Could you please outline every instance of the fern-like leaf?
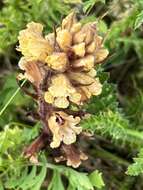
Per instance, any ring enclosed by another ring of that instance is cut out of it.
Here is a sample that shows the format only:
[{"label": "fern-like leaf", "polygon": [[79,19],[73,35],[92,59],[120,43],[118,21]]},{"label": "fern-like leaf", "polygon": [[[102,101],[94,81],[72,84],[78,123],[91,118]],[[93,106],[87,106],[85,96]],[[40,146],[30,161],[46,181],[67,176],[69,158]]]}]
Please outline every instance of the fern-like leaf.
[{"label": "fern-like leaf", "polygon": [[129,166],[127,172],[125,172],[129,175],[134,176],[138,176],[139,174],[143,174],[143,148],[139,150],[141,151],[138,153],[138,157],[133,159],[134,161],[134,163]]}]

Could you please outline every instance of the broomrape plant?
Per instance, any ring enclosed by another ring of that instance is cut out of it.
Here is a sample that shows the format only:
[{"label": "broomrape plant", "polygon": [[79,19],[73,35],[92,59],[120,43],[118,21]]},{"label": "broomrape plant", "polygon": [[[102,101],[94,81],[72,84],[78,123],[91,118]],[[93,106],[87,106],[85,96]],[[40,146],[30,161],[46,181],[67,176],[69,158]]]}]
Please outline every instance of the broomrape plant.
[{"label": "broomrape plant", "polygon": [[143,42],[142,37],[143,11],[143,0],[40,0],[30,1],[4,0],[0,4],[0,61],[1,65],[0,80],[1,87],[0,94],[0,190],[92,190],[96,189],[109,190],[143,190],[143,179],[143,134],[142,130],[143,116],[143,90],[142,86],[143,72]]},{"label": "broomrape plant", "polygon": [[[80,125],[80,120],[87,116],[87,113],[83,111],[81,106],[93,96],[99,96],[102,92],[102,85],[98,77],[96,77],[96,65],[102,62],[108,56],[108,50],[104,48],[102,37],[98,35],[96,23],[88,23],[84,25],[77,21],[75,13],[73,12],[63,19],[60,27],[54,29],[53,33],[50,33],[44,37],[42,34],[43,27],[41,24],[32,22],[28,24],[25,30],[20,31],[18,39],[19,39],[19,45],[16,49],[21,52],[23,56],[19,62],[20,69],[23,70],[23,74],[19,74],[18,80],[27,79],[32,86],[35,92],[32,96],[37,103],[37,114],[43,125],[41,136],[29,147],[25,151],[25,156],[30,158],[31,161],[35,161],[34,155],[43,147],[49,145],[52,149],[56,149],[57,155],[55,158],[55,162],[67,161],[67,165],[75,168],[79,166],[82,160],[86,160],[87,156],[82,151],[76,147],[77,136],[82,135],[82,128]],[[75,109],[72,109],[73,105]]]}]

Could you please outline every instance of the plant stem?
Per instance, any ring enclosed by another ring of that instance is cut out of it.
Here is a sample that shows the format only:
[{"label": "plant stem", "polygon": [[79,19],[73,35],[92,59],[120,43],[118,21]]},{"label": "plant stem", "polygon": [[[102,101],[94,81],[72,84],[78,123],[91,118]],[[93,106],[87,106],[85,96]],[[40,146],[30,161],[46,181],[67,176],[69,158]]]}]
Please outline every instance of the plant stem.
[{"label": "plant stem", "polygon": [[126,133],[130,136],[134,137],[142,141],[143,139],[143,132],[142,132],[135,130],[126,128]]},{"label": "plant stem", "polygon": [[97,148],[96,146],[96,149],[94,151],[94,156],[95,154],[98,158],[99,157],[103,159],[110,160],[117,163],[121,165],[123,165],[127,167],[128,167],[130,163],[128,161],[121,158],[120,157],[113,154],[101,148]]}]

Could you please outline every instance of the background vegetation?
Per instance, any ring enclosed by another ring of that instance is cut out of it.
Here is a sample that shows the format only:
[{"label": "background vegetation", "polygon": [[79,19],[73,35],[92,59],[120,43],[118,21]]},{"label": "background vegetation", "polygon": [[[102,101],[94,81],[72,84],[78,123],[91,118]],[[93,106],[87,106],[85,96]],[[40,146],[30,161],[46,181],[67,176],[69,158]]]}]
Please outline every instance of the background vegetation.
[{"label": "background vegetation", "polygon": [[[68,190],[88,190],[92,189],[119,190],[143,190],[143,84],[143,30],[142,26],[143,20],[143,0],[137,0],[58,0],[2,0],[0,3],[0,82],[1,86],[0,95],[0,190],[6,189],[29,190],[63,190],[68,188]],[[98,21],[98,30],[105,38],[105,44],[111,53],[103,65],[98,67],[98,74],[104,85],[102,94],[98,97],[93,98],[89,104],[85,105],[85,109],[92,114],[91,118],[84,120],[81,124],[83,128],[90,132],[94,133],[94,137],[86,138],[81,138],[80,143],[89,155],[89,159],[78,169],[74,170],[63,165],[55,165],[48,150],[43,151],[39,153],[39,164],[35,166],[23,158],[22,153],[23,148],[27,145],[39,134],[41,127],[40,123],[36,123],[28,114],[35,107],[34,102],[20,91],[16,82],[16,76],[18,72],[17,64],[20,56],[15,49],[17,42],[17,37],[20,30],[24,28],[27,23],[31,21],[35,21],[44,24],[45,33],[51,31],[55,25],[60,24],[62,18],[69,13],[72,9],[76,10],[83,23],[91,21]]]}]

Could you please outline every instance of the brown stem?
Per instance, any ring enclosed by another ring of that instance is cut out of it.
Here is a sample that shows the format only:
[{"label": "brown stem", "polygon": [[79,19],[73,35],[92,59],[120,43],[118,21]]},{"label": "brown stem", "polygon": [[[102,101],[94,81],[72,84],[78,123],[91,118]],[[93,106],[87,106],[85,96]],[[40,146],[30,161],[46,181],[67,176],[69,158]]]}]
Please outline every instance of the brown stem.
[{"label": "brown stem", "polygon": [[38,99],[37,100],[39,104],[39,119],[41,120],[43,127],[42,133],[41,134],[38,138],[33,141],[31,145],[25,149],[24,154],[26,157],[30,157],[41,150],[43,148],[47,145],[45,144],[49,144],[51,140],[51,134],[50,130],[48,126],[48,123],[47,118],[50,116],[52,108],[51,105],[46,103],[44,99],[44,95],[43,94],[46,88],[49,83],[47,84],[47,80],[49,82],[51,77],[51,72],[48,72],[46,76],[44,78],[41,84],[38,86],[37,87],[36,92],[37,90],[37,95]]},{"label": "brown stem", "polygon": [[48,134],[43,132],[42,133],[38,138],[34,140],[30,146],[24,150],[24,154],[26,157],[30,157],[41,150],[46,144],[48,141]]}]

